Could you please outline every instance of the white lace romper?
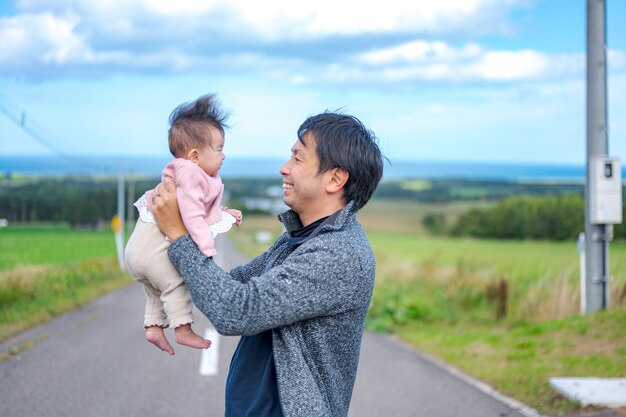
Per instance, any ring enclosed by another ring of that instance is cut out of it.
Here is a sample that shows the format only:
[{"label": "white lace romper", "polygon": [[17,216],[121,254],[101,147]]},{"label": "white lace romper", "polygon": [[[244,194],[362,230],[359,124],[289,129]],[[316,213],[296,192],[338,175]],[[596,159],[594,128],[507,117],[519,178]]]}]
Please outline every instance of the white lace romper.
[{"label": "white lace romper", "polygon": [[[234,217],[225,211],[221,211],[222,215],[221,219],[218,222],[208,225],[214,239],[219,234],[228,232],[236,221]],[[156,223],[152,214],[147,207],[147,201],[144,194],[133,204],[138,210],[140,219],[145,222],[157,224]]]}]

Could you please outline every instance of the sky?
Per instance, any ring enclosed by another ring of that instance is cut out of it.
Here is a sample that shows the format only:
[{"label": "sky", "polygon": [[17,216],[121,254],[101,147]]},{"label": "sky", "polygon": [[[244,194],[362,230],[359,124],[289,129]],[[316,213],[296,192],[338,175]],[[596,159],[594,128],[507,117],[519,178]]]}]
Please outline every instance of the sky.
[{"label": "sky", "polygon": [[[300,124],[309,116],[328,110],[354,115],[377,135],[383,153],[391,160],[446,161],[583,165],[586,153],[586,0],[390,0],[378,2],[331,0],[302,1],[268,0],[261,2],[238,0],[0,0],[0,156],[25,155],[167,156],[168,115],[177,105],[214,92],[231,115],[225,148],[226,158],[288,158]],[[626,0],[607,0],[609,154],[626,160]]]}]

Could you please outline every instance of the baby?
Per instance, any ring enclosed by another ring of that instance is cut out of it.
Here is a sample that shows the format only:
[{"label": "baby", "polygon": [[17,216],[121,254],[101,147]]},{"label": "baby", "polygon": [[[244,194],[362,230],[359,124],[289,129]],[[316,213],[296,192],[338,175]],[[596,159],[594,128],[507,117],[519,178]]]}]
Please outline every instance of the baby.
[{"label": "baby", "polygon": [[[162,172],[162,179],[169,176],[175,181],[180,213],[186,227],[194,241],[202,252],[209,257],[216,255],[214,238],[217,234],[228,231],[232,224],[240,226],[242,219],[242,211],[221,207],[221,201],[224,189],[219,173],[224,157],[224,129],[227,116],[220,108],[214,95],[205,95],[193,102],[180,105],[170,114],[169,147],[175,159],[166,165]],[[147,202],[155,196],[155,190],[148,190],[135,204],[139,211],[140,218],[127,244],[125,252],[126,265],[133,278],[143,284],[147,300],[145,310],[144,325],[147,340],[171,355],[175,353],[165,335],[164,328],[169,326],[174,328],[176,343],[198,349],[207,349],[211,343],[194,332],[190,325],[196,320],[192,313],[192,304],[189,292],[182,279],[168,257],[167,251],[170,243],[160,231],[147,207]]]}]

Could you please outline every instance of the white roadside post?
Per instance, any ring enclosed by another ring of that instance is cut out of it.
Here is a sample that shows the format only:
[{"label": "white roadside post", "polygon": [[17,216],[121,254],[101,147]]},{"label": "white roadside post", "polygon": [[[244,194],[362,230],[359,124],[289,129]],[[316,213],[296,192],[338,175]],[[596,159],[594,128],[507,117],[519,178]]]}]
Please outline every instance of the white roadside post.
[{"label": "white roadside post", "polygon": [[579,254],[580,270],[580,312],[584,315],[586,311],[586,270],[585,247],[585,232],[580,232],[577,243],[577,250]]},{"label": "white roadside post", "polygon": [[118,262],[121,272],[124,273],[126,272],[124,257],[124,246],[123,242],[124,236],[122,230],[122,221],[118,215],[114,215],[111,222],[111,228],[114,233],[115,242],[116,246]]},{"label": "white roadside post", "polygon": [[125,195],[125,182],[123,165],[121,162],[120,167],[120,171],[118,177],[117,200],[117,215],[114,216],[111,225],[114,232],[119,266],[122,273],[126,272],[124,253],[125,227],[125,203],[124,199]]}]

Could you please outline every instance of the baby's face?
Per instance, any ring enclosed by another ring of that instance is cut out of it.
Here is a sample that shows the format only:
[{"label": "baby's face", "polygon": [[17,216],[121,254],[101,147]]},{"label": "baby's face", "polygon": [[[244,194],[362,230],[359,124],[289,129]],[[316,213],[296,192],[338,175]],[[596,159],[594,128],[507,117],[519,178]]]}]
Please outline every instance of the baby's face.
[{"label": "baby's face", "polygon": [[225,157],[223,152],[224,142],[224,135],[216,128],[211,125],[211,144],[208,144],[198,150],[199,157],[198,158],[197,165],[206,173],[211,176],[217,175]]}]

